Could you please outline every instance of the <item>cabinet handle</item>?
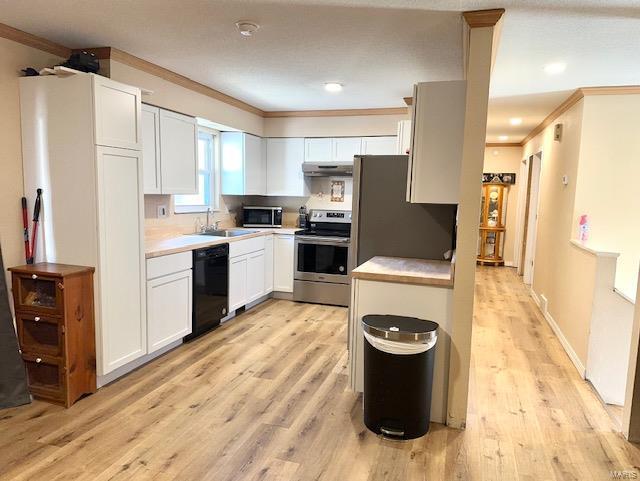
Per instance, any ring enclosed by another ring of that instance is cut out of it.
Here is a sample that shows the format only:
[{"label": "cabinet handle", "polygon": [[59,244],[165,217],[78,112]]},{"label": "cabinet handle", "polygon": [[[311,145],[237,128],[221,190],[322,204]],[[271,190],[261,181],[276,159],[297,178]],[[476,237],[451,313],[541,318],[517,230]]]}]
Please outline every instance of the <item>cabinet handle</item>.
[{"label": "cabinet handle", "polygon": [[35,359],[36,364],[37,363],[41,363],[42,361],[42,359],[38,357],[38,358]]},{"label": "cabinet handle", "polygon": [[35,274],[32,274],[31,278],[35,280],[36,279],[39,277]]},{"label": "cabinet handle", "polygon": [[35,316],[34,319],[35,322],[38,322],[42,319],[38,316]]}]

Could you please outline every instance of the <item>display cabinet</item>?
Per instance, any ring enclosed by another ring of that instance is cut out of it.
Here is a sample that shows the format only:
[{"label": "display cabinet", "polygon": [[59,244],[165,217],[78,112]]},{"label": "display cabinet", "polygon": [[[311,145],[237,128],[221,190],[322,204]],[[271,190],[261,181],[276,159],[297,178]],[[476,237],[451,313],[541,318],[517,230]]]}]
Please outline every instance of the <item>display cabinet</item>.
[{"label": "display cabinet", "polygon": [[508,189],[508,184],[498,183],[485,183],[482,187],[482,196],[477,256],[477,260],[479,264],[496,265],[504,265],[504,242],[506,225],[506,205]]},{"label": "display cabinet", "polygon": [[49,263],[37,263],[10,268],[18,337],[32,395],[37,398],[69,407],[83,395],[96,392],[96,362],[94,320],[93,268]]}]

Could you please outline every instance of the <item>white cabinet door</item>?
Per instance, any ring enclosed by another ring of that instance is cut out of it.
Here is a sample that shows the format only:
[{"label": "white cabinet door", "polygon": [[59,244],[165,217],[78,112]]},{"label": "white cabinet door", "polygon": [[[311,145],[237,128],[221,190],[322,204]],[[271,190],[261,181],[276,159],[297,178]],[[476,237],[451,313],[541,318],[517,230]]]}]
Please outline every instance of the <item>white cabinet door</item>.
[{"label": "white cabinet door", "polygon": [[274,236],[272,235],[265,236],[264,263],[265,295],[273,291],[274,281]]},{"label": "white cabinet door", "polygon": [[273,290],[283,292],[293,292],[294,262],[294,235],[275,234],[274,239],[274,285]]},{"label": "white cabinet door", "polygon": [[244,168],[245,184],[244,195],[266,195],[266,144],[264,140],[256,136],[248,134],[242,134],[244,138]]},{"label": "white cabinet door", "polygon": [[221,157],[220,161],[221,171],[221,192],[225,195],[244,195],[244,150],[242,132],[221,132]]},{"label": "white cabinet door", "polygon": [[144,104],[143,103],[141,116],[142,120],[142,142],[144,185],[144,194],[161,194],[161,189],[160,147],[160,120],[159,118],[160,112],[159,108]]},{"label": "white cabinet door", "polygon": [[148,353],[151,353],[191,333],[192,329],[192,272],[190,268],[184,271],[160,277],[147,282],[147,321]]},{"label": "white cabinet door", "polygon": [[161,109],[160,114],[161,174],[162,194],[198,194],[197,138],[197,126],[195,118]]},{"label": "white cabinet door", "polygon": [[229,311],[232,311],[247,304],[247,279],[248,271],[247,267],[248,261],[248,255],[243,255],[229,259],[229,297],[228,301],[229,305]]},{"label": "white cabinet door", "polygon": [[366,137],[362,138],[362,155],[395,155],[397,152],[397,136],[381,136],[379,137]]},{"label": "white cabinet door", "polygon": [[331,162],[333,159],[333,138],[304,138],[305,146],[305,151],[304,162]]},{"label": "white cabinet door", "polygon": [[309,193],[308,185],[302,171],[302,165],[304,161],[304,139],[300,138],[269,138],[267,141],[267,195],[294,196],[307,196]]},{"label": "white cabinet door", "polygon": [[93,75],[95,134],[95,141],[96,145],[137,150],[141,150],[141,93],[139,88],[126,85],[98,75]]},{"label": "white cabinet door", "polygon": [[247,303],[253,302],[261,297],[265,294],[265,254],[264,249],[247,255]]},{"label": "white cabinet door", "polygon": [[354,156],[361,154],[362,144],[362,139],[359,137],[346,137],[342,138],[337,138],[333,139],[333,162],[342,163],[352,164]]},{"label": "white cabinet door", "polygon": [[409,158],[407,200],[413,203],[425,203],[458,204],[459,195],[466,102],[466,81],[443,81],[441,82],[428,82],[417,84],[414,88],[412,111],[412,119],[413,129],[410,154]]},{"label": "white cabinet door", "polygon": [[99,350],[101,358],[99,375],[103,375],[144,355],[147,349],[147,334],[144,295],[145,269],[144,265],[142,187],[142,160],[140,151],[99,147],[96,151],[99,248],[99,261],[96,274],[100,291],[99,302],[97,307],[100,333]]}]

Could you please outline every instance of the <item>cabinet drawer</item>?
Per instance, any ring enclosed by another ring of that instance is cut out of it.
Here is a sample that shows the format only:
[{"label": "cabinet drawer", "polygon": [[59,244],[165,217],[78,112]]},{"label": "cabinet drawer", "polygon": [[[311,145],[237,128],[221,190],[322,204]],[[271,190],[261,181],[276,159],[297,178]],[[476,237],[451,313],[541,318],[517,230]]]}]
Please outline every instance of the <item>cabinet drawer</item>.
[{"label": "cabinet drawer", "polygon": [[59,401],[62,401],[64,397],[65,377],[64,367],[61,360],[42,355],[23,353],[23,357],[28,377],[29,386],[33,395]]},{"label": "cabinet drawer", "polygon": [[64,326],[61,318],[39,316],[31,313],[16,313],[18,335],[21,348],[24,352],[45,354],[49,356],[64,357]]},{"label": "cabinet drawer", "polygon": [[37,311],[45,315],[62,315],[63,311],[63,294],[64,284],[61,278],[54,277],[40,276],[36,274],[15,274],[13,277],[13,291],[15,306],[15,310],[20,310]]},{"label": "cabinet drawer", "polygon": [[146,262],[146,276],[147,280],[152,279],[182,271],[192,268],[192,251],[188,251],[149,259]]},{"label": "cabinet drawer", "polygon": [[229,245],[229,257],[232,258],[241,255],[243,255],[265,249],[265,240],[264,236],[260,236],[252,238],[228,243]]}]

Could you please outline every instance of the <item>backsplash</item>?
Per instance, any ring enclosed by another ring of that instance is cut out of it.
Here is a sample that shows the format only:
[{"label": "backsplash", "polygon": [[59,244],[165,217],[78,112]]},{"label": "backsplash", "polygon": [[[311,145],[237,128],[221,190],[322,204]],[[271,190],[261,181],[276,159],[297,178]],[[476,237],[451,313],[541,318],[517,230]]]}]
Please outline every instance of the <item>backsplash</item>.
[{"label": "backsplash", "polygon": [[[237,226],[236,219],[240,219],[242,205],[275,206],[283,206],[283,226],[288,227],[295,227],[298,219],[298,209],[304,205],[309,209],[320,209],[351,210],[352,206],[353,178],[347,177],[322,177],[310,179],[310,186],[311,195],[306,197],[248,196],[222,196],[220,209],[212,214],[211,222],[220,221],[220,228],[228,228]],[[145,239],[154,240],[192,233],[196,232],[200,223],[204,224],[206,220],[206,213],[178,214],[174,213],[173,196],[169,195],[145,195]],[[331,201],[331,180],[340,180],[345,182],[344,200],[340,202]],[[167,206],[169,214],[164,218],[158,218],[157,211],[159,205]]]}]

